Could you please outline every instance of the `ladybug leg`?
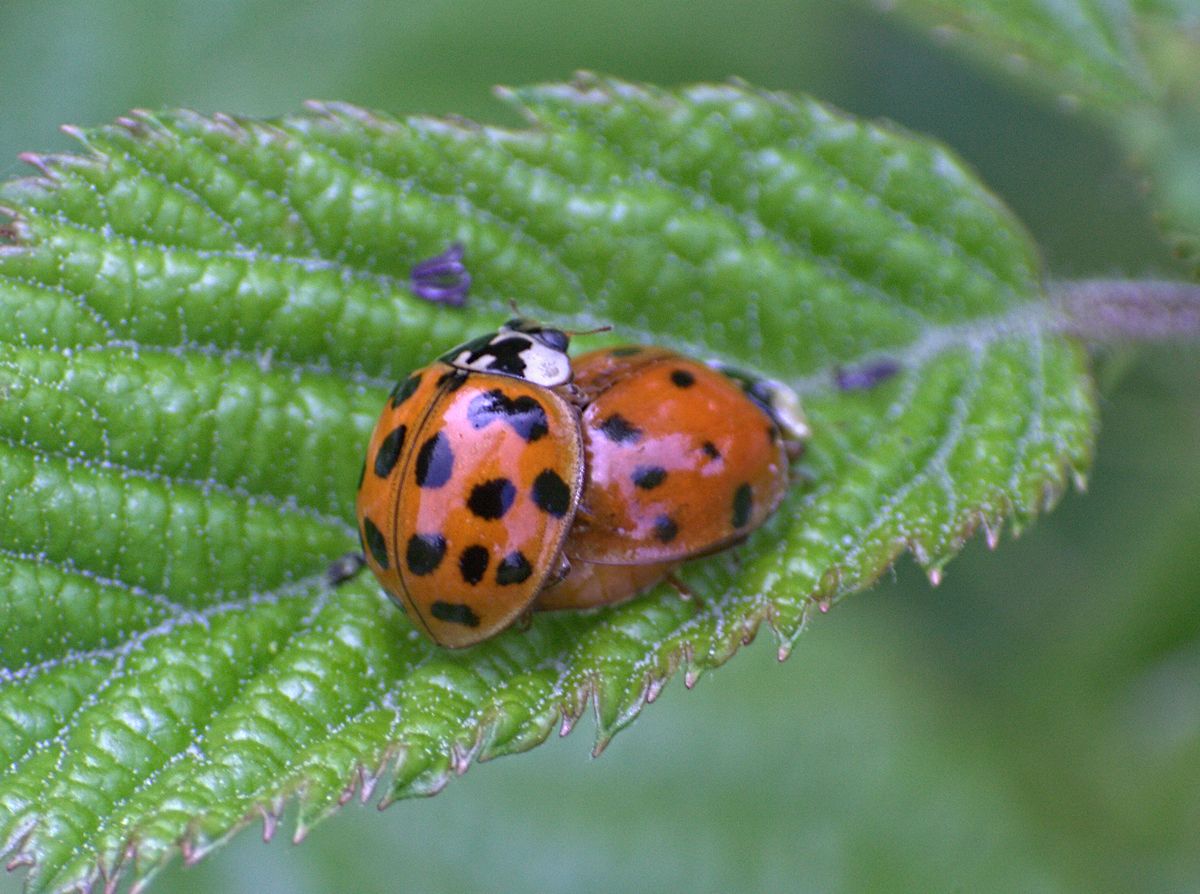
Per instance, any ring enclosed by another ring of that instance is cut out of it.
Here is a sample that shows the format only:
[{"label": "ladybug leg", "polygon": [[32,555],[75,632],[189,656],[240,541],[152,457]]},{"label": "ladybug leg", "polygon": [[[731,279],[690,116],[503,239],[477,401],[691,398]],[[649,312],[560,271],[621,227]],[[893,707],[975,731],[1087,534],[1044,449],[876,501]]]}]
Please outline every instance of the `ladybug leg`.
[{"label": "ladybug leg", "polygon": [[543,588],[544,589],[559,583],[563,580],[570,574],[572,566],[569,557],[563,554],[560,559],[558,567],[548,576]]},{"label": "ladybug leg", "polygon": [[520,613],[512,627],[522,633],[529,630],[532,625],[533,614],[534,608],[530,606]]},{"label": "ladybug leg", "polygon": [[565,577],[571,572],[572,564],[570,559],[565,553],[561,559],[560,566],[558,572],[560,579]]},{"label": "ladybug leg", "polygon": [[336,587],[357,575],[365,565],[365,556],[359,552],[350,552],[333,561],[325,571],[324,578],[327,585],[331,587]]},{"label": "ladybug leg", "polygon": [[679,578],[678,578],[674,572],[670,572],[662,579],[668,584],[675,589],[680,598],[685,601],[691,602],[698,608],[702,609],[704,606],[704,601]]},{"label": "ladybug leg", "polygon": [[592,529],[594,525],[594,518],[588,504],[588,494],[586,482],[585,483],[584,490],[580,497],[577,508],[575,520],[572,529],[572,536],[579,534],[584,534]]},{"label": "ladybug leg", "polygon": [[584,409],[590,402],[588,395],[571,381],[557,388],[564,398],[575,407],[580,410]]}]

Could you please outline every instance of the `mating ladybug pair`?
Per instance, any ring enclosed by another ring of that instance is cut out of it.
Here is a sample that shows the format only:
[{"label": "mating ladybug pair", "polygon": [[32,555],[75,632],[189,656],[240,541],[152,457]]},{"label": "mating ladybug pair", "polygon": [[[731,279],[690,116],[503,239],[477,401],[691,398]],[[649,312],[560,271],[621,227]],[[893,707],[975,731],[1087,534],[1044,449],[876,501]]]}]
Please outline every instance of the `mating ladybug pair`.
[{"label": "mating ladybug pair", "polygon": [[722,549],[745,538],[774,512],[789,485],[789,460],[798,454],[808,433],[794,395],[782,386],[728,369],[715,369],[662,348],[630,346],[597,350],[570,361],[568,333],[515,318],[499,329],[454,349],[395,386],[370,440],[357,502],[357,515],[366,561],[389,595],[404,607],[415,626],[444,647],[465,647],[499,633],[527,611],[582,608],[624,601],[665,578],[681,561]]}]

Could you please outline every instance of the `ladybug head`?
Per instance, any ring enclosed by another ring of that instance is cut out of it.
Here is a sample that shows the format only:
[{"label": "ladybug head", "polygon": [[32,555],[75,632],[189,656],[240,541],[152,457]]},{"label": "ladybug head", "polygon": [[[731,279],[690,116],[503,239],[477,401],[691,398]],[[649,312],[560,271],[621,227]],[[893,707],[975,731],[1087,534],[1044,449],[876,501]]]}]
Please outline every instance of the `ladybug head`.
[{"label": "ladybug head", "polygon": [[734,381],[750,399],[766,412],[784,436],[785,441],[799,451],[811,433],[796,393],[782,382],[761,377],[718,361],[711,361],[709,365]]},{"label": "ladybug head", "polygon": [[545,387],[553,387],[569,383],[573,375],[568,355],[569,335],[562,330],[544,327],[533,321],[521,318],[515,318],[506,322],[498,331],[478,337],[452,350],[440,359],[461,370],[495,373],[517,377]]},{"label": "ladybug head", "polygon": [[567,332],[554,328],[543,327],[535,321],[518,317],[509,320],[501,328],[501,332],[507,331],[527,334],[547,347],[565,354],[569,345],[570,337]]}]

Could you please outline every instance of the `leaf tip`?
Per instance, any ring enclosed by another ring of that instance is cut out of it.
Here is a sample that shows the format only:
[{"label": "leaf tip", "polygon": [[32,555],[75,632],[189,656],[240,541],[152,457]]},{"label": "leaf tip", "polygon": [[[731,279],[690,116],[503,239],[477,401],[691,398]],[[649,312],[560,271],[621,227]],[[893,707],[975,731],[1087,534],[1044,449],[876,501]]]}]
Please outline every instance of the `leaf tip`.
[{"label": "leaf tip", "polygon": [[471,747],[465,747],[460,743],[456,743],[451,744],[450,755],[450,767],[456,775],[461,776],[465,774],[473,761],[474,756],[477,750],[477,746]]},{"label": "leaf tip", "polygon": [[178,847],[185,866],[191,866],[196,864],[201,858],[200,850],[197,846],[193,837],[193,833],[190,829],[178,842]]},{"label": "leaf tip", "polygon": [[263,824],[262,839],[264,843],[271,843],[277,830],[282,810],[282,804],[278,809],[273,805],[269,807],[265,805],[259,805],[258,810],[261,816]]},{"label": "leaf tip", "polygon": [[0,204],[0,258],[27,252],[31,234],[27,223],[18,211],[10,206]]},{"label": "leaf tip", "polygon": [[657,700],[663,689],[667,680],[667,677],[654,677],[652,676],[647,684],[645,692],[645,702],[652,703]]},{"label": "leaf tip", "polygon": [[350,779],[339,794],[337,800],[337,805],[340,807],[349,802],[360,789],[363,781],[363,767],[360,765],[351,775]]},{"label": "leaf tip", "polygon": [[35,168],[44,176],[51,179],[57,179],[56,172],[53,171],[49,160],[49,156],[35,152],[26,151],[18,154],[18,160]]},{"label": "leaf tip", "polygon": [[[100,166],[95,158],[75,154],[61,153],[22,152],[17,155],[20,161],[33,167],[39,172],[40,177],[32,178],[42,184],[57,185],[62,182],[64,173],[72,169],[96,168]],[[19,180],[4,184],[8,187],[18,186],[24,181]]]},{"label": "leaf tip", "polygon": [[35,862],[33,855],[27,852],[22,852],[15,855],[6,865],[6,870],[12,872],[22,868],[27,868],[33,866]]},{"label": "leaf tip", "polygon": [[985,518],[981,523],[985,536],[985,541],[989,550],[994,550],[998,547],[1002,533],[1003,521],[991,521]]},{"label": "leaf tip", "polygon": [[146,119],[134,114],[123,116],[119,116],[115,119],[115,123],[134,137],[142,137],[147,135]]},{"label": "leaf tip", "polygon": [[386,756],[380,764],[374,771],[368,771],[364,770],[360,791],[360,803],[366,804],[371,798],[380,780],[384,778],[390,758]]},{"label": "leaf tip", "polygon": [[802,613],[799,623],[789,630],[782,629],[776,625],[772,625],[778,636],[778,642],[776,657],[779,662],[784,662],[789,658],[801,633],[806,629],[809,615],[807,603]]},{"label": "leaf tip", "polygon": [[[90,142],[86,129],[80,126],[71,124],[64,124],[59,127],[60,132],[72,139],[90,148]],[[22,153],[25,154],[35,154],[33,153]]]},{"label": "leaf tip", "polygon": [[569,710],[564,709],[561,724],[559,730],[559,737],[566,737],[572,730],[580,715],[575,715]]},{"label": "leaf tip", "polygon": [[387,123],[383,117],[361,106],[342,101],[310,99],[304,102],[303,106],[310,111],[333,121],[340,121],[351,122],[370,127],[379,127]]}]

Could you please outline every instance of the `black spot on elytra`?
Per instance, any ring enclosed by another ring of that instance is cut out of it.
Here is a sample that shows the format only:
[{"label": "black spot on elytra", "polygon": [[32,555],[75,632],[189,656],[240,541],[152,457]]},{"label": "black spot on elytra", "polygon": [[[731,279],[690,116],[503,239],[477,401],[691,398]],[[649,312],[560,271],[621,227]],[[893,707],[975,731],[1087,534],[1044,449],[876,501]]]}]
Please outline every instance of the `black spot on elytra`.
[{"label": "black spot on elytra", "polygon": [[472,545],[464,550],[460,556],[459,567],[463,580],[470,585],[476,585],[483,579],[489,563],[490,555],[486,547],[479,545]]},{"label": "black spot on elytra", "polygon": [[446,552],[446,540],[439,534],[414,534],[408,541],[406,552],[406,564],[412,574],[420,576],[430,574],[438,568]]},{"label": "black spot on elytra", "polygon": [[674,540],[678,533],[678,527],[675,521],[665,514],[657,518],[654,524],[654,535],[662,543],[669,543]]},{"label": "black spot on elytra", "polygon": [[444,372],[438,379],[437,384],[439,387],[446,386],[447,393],[453,392],[462,386],[466,381],[469,374],[465,371],[456,368]]},{"label": "black spot on elytra", "polygon": [[619,414],[613,414],[599,424],[599,430],[612,442],[622,444],[632,444],[640,440],[643,432]]},{"label": "black spot on elytra", "polygon": [[385,538],[381,531],[370,518],[363,517],[363,534],[365,542],[365,546],[378,566],[385,571],[389,568],[389,564]]},{"label": "black spot on elytra", "polygon": [[412,375],[402,381],[397,383],[390,395],[390,402],[393,409],[404,403],[417,389],[422,378],[418,375]]},{"label": "black spot on elytra", "polygon": [[474,486],[468,499],[468,507],[475,516],[488,520],[502,519],[512,505],[516,495],[516,488],[508,478],[495,478]]},{"label": "black spot on elytra", "polygon": [[416,457],[415,472],[415,479],[418,486],[425,488],[439,488],[449,481],[453,471],[454,456],[449,444],[449,439],[444,433],[438,432],[423,443]]},{"label": "black spot on elytra", "polygon": [[609,355],[615,358],[621,358],[634,356],[642,352],[643,348],[636,346],[623,346],[611,350]]},{"label": "black spot on elytra", "polygon": [[638,466],[634,471],[632,475],[633,482],[637,487],[648,490],[653,489],[662,484],[666,477],[667,473],[665,469],[659,466]]},{"label": "black spot on elytra", "polygon": [[749,483],[744,483],[737,488],[734,496],[732,522],[734,528],[740,528],[746,525],[750,519],[752,508],[752,489]]},{"label": "black spot on elytra", "polygon": [[479,626],[480,622],[479,618],[468,605],[461,603],[451,603],[437,599],[430,607],[430,611],[434,618],[444,622],[453,623],[473,628]]},{"label": "black spot on elytra", "polygon": [[545,469],[535,479],[532,489],[532,496],[535,503],[538,507],[549,514],[561,519],[567,512],[570,507],[571,499],[571,492],[569,487],[553,469]]},{"label": "black spot on elytra", "polygon": [[405,425],[400,425],[388,434],[381,443],[374,462],[374,472],[380,478],[387,478],[394,469],[404,445],[407,429]]},{"label": "black spot on elytra", "polygon": [[524,554],[519,551],[515,551],[505,556],[498,566],[496,574],[496,582],[500,585],[506,585],[522,583],[532,575],[532,567]]},{"label": "black spot on elytra", "polygon": [[721,458],[721,454],[713,442],[709,441],[705,441],[702,445],[703,452],[712,460],[716,460]]},{"label": "black spot on elytra", "polygon": [[680,388],[687,388],[692,386],[695,382],[695,378],[692,373],[682,369],[676,369],[671,372],[670,377],[673,384]]},{"label": "black spot on elytra", "polygon": [[475,396],[468,406],[467,417],[474,429],[481,430],[498,419],[507,424],[525,441],[534,442],[549,432],[546,410],[538,401],[526,395],[511,399],[498,388]]}]

